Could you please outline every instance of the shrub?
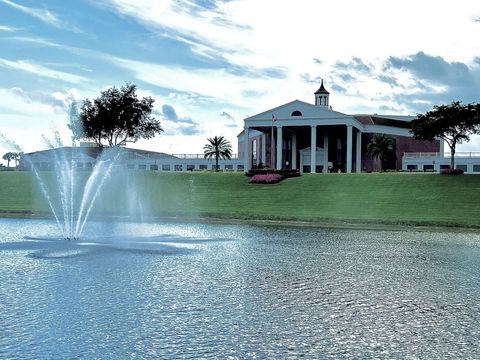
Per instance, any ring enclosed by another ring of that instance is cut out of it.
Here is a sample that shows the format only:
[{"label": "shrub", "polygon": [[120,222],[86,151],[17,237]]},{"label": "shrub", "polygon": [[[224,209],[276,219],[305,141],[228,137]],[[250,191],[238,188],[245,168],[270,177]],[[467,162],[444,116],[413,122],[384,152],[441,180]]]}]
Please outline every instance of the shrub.
[{"label": "shrub", "polygon": [[464,171],[461,169],[442,169],[440,172],[440,174],[445,175],[459,175],[464,174]]},{"label": "shrub", "polygon": [[300,176],[300,172],[299,170],[291,169],[286,169],[276,170],[265,168],[263,169],[253,169],[247,172],[245,176],[251,177],[255,175],[280,174],[279,175],[286,177],[293,177]]},{"label": "shrub", "polygon": [[266,184],[272,184],[277,183],[284,179],[284,176],[279,174],[275,174],[271,173],[272,174],[259,174],[255,175],[250,178],[249,183]]}]

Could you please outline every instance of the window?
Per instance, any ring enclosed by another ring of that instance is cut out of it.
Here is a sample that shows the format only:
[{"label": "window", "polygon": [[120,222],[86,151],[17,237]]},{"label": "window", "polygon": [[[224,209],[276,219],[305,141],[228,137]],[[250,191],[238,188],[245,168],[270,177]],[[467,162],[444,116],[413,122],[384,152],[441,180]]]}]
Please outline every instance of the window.
[{"label": "window", "polygon": [[84,165],[82,162],[77,162],[76,164],[75,162],[75,167],[78,169],[83,169]]},{"label": "window", "polygon": [[174,171],[182,171],[182,165],[175,165],[174,167]]},{"label": "window", "polygon": [[132,170],[134,169],[134,165],[132,164],[127,164],[127,169]]},{"label": "window", "polygon": [[171,170],[171,166],[168,164],[163,164],[162,167],[162,171],[169,171]]},{"label": "window", "polygon": [[473,167],[473,172],[480,172],[480,165],[478,164],[474,164]]},{"label": "window", "polygon": [[456,165],[456,169],[459,169],[465,171],[463,172],[467,172],[467,165]]},{"label": "window", "polygon": [[88,169],[92,169],[92,163],[90,162],[86,162],[85,164],[85,168]]},{"label": "window", "polygon": [[139,165],[138,169],[141,170],[146,170],[146,165]]},{"label": "window", "polygon": [[434,169],[434,165],[423,165],[423,171],[432,170]]},{"label": "window", "polygon": [[233,165],[225,165],[224,169],[227,170],[233,170]]},{"label": "window", "polygon": [[202,170],[208,170],[208,165],[199,165],[199,169]]},{"label": "window", "polygon": [[407,170],[413,171],[411,170],[417,170],[418,168],[418,166],[416,165],[407,165]]},{"label": "window", "polygon": [[291,114],[292,118],[294,116],[302,116],[302,113],[300,111],[296,110],[292,112]]},{"label": "window", "polygon": [[212,165],[212,170],[219,170],[220,169],[220,165],[216,166],[218,165]]},{"label": "window", "polygon": [[150,165],[150,170],[153,171],[157,171],[158,169],[158,165],[154,164]]},{"label": "window", "polygon": [[187,165],[187,171],[193,171],[195,169],[195,165]]},{"label": "window", "polygon": [[450,165],[440,165],[440,170],[449,169],[450,167]]},{"label": "window", "polygon": [[244,165],[237,165],[237,171],[243,171],[244,169]]},{"label": "window", "polygon": [[311,171],[311,166],[309,165],[304,165],[303,168],[303,172],[308,173]]}]

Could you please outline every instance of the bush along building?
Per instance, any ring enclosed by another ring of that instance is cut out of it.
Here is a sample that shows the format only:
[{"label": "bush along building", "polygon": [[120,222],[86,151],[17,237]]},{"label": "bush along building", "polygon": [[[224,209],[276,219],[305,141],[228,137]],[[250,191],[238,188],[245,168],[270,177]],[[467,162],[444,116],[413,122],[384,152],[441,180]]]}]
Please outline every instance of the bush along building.
[{"label": "bush along building", "polygon": [[[330,104],[329,93],[322,82],[320,87],[314,94],[314,104],[296,100],[244,119],[244,130],[238,136],[239,158],[243,160],[245,170],[265,166],[276,169],[298,169],[302,172],[316,173],[337,172],[366,172],[378,170],[382,168],[400,170],[405,164],[402,160],[405,153],[428,153],[443,154],[443,142],[438,140],[431,142],[423,142],[415,140],[410,132],[410,122],[416,117],[407,116],[368,114],[347,114],[333,110]],[[396,151],[393,157],[382,164],[380,159],[373,159],[367,151],[367,145],[376,134],[384,134],[394,139]]]}]

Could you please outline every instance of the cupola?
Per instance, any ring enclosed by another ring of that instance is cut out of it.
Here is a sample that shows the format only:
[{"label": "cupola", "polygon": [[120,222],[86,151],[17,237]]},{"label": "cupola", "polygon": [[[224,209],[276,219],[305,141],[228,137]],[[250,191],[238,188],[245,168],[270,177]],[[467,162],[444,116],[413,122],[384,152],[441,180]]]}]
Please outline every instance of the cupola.
[{"label": "cupola", "polygon": [[320,88],[314,93],[315,95],[315,106],[324,107],[322,108],[330,109],[329,102],[329,92],[325,89],[324,84],[322,79]]}]

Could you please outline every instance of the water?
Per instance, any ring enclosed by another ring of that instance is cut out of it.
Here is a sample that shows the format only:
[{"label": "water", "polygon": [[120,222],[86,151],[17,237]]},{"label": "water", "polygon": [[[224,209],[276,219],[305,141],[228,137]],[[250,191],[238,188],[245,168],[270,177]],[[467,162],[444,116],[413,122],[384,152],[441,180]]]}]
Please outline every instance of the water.
[{"label": "water", "polygon": [[121,148],[113,147],[104,149],[95,161],[95,165],[91,173],[76,169],[76,157],[82,154],[82,148],[65,148],[59,138],[55,144],[50,143],[49,163],[52,164],[51,172],[42,172],[36,166],[34,161],[30,160],[28,156],[24,156],[28,163],[40,190],[47,203],[64,239],[77,240],[81,237],[83,230],[97,199],[102,192],[105,184],[110,178],[112,172],[115,168],[122,153]]},{"label": "water", "polygon": [[54,221],[0,219],[0,358],[30,359],[45,358],[287,358],[479,358],[480,314],[480,234],[313,229],[290,227],[260,227],[236,225],[190,224],[87,223],[82,240],[74,242],[60,241]]},{"label": "water", "polygon": [[[45,136],[42,137],[49,151],[46,151],[23,155],[22,159],[30,170],[39,190],[47,204],[64,240],[79,240],[90,214],[105,186],[111,179],[115,169],[117,175],[125,173],[119,165],[119,161],[124,153],[122,148],[116,146],[99,149],[84,148],[75,146],[65,147],[59,133],[56,129],[53,133],[53,140]],[[0,132],[0,144],[19,153],[24,153],[19,145]],[[93,168],[87,171],[78,168],[76,163],[80,160],[83,167],[84,158],[89,154],[89,150],[94,150],[94,164],[91,164]],[[129,196],[136,198],[134,189],[129,188]],[[126,189],[117,188],[117,195]],[[42,168],[41,164],[49,164],[47,169]],[[76,111],[73,106],[71,114],[75,115]]]}]

